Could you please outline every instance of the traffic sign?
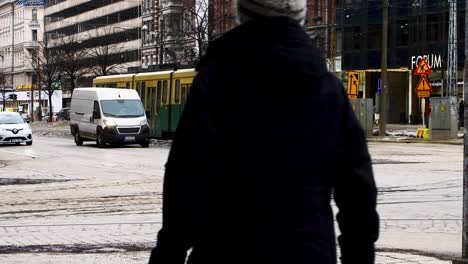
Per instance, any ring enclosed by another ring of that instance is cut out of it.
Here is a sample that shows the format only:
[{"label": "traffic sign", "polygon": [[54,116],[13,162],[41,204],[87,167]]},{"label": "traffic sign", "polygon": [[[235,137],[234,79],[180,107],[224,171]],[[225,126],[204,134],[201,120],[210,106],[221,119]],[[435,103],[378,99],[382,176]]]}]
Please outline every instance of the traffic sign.
[{"label": "traffic sign", "polygon": [[428,91],[419,91],[417,92],[418,94],[418,98],[426,98],[430,97],[431,93]]},{"label": "traffic sign", "polygon": [[356,99],[358,95],[359,89],[359,73],[357,72],[348,72],[348,83],[347,90],[348,98],[352,99]]},{"label": "traffic sign", "polygon": [[428,81],[427,77],[425,76],[426,75],[422,76],[416,88],[416,91],[421,92],[426,91],[431,92],[432,90],[432,88],[429,82]]},{"label": "traffic sign", "polygon": [[427,62],[423,57],[421,60],[421,61],[418,66],[415,72],[416,75],[429,75],[433,73],[432,69],[429,66]]}]

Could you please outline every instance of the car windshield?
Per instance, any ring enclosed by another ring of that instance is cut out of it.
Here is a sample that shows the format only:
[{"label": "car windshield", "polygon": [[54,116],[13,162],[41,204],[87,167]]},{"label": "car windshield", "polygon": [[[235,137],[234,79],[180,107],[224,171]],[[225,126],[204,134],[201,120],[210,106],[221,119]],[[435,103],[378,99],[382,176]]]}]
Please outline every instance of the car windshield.
[{"label": "car windshield", "polygon": [[12,113],[10,114],[0,114],[0,124],[17,124],[24,123],[24,122],[23,118],[18,114],[16,113]]},{"label": "car windshield", "polygon": [[104,116],[113,117],[139,117],[144,116],[144,110],[142,104],[140,100],[102,100],[101,103],[102,111]]}]

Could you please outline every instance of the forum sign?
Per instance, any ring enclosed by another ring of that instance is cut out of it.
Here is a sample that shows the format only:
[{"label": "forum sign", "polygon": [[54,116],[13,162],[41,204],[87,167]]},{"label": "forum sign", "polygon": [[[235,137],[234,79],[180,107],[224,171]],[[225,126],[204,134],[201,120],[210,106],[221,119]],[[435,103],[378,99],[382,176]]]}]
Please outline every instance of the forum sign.
[{"label": "forum sign", "polygon": [[45,2],[44,0],[17,0],[15,4],[18,6],[33,7],[35,7],[44,6]]},{"label": "forum sign", "polygon": [[441,55],[439,54],[429,54],[431,55],[427,55],[413,56],[411,58],[411,70],[415,70],[421,62],[423,58],[427,63],[428,65],[431,69],[438,69],[442,68],[442,62]]}]

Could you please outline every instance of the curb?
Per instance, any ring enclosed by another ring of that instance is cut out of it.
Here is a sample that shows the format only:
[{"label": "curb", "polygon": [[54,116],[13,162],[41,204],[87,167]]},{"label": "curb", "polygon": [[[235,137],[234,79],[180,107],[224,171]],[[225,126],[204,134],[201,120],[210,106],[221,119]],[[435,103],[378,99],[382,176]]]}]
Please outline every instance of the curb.
[{"label": "curb", "polygon": [[395,143],[393,144],[403,143],[412,144],[410,143],[417,144],[435,144],[456,145],[464,145],[463,139],[451,140],[437,140],[417,139],[386,139],[372,138],[368,138],[367,140],[368,142],[377,143]]},{"label": "curb", "polygon": [[390,253],[405,254],[419,256],[434,258],[438,260],[445,261],[450,261],[460,257],[453,254],[448,253],[442,254],[444,253],[438,253],[427,251],[422,250],[402,249],[394,248],[382,247],[378,247],[378,245],[375,249],[376,254],[377,253],[381,252],[382,253]]}]

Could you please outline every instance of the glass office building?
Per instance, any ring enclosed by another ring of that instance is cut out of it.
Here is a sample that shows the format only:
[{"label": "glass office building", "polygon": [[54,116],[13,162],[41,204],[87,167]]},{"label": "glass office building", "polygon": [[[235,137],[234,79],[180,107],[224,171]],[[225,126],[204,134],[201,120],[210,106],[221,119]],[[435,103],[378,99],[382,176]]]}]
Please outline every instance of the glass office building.
[{"label": "glass office building", "polygon": [[[447,0],[389,0],[389,7],[388,64],[389,72],[389,110],[388,123],[418,123],[421,119],[421,102],[415,90],[420,76],[414,75],[414,71],[422,57],[426,58],[434,73],[428,77],[433,89],[432,97],[443,96],[447,94],[446,83],[446,77],[449,25],[449,8]],[[338,53],[342,55],[342,71],[358,71],[360,75],[360,98],[377,98],[381,64],[382,28],[382,0],[337,0],[337,23],[339,47]],[[459,96],[462,96],[463,78],[465,24],[464,3],[457,1],[457,29]]]}]

